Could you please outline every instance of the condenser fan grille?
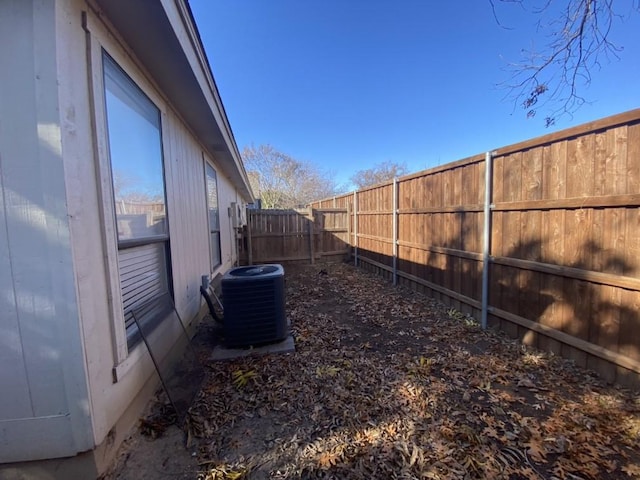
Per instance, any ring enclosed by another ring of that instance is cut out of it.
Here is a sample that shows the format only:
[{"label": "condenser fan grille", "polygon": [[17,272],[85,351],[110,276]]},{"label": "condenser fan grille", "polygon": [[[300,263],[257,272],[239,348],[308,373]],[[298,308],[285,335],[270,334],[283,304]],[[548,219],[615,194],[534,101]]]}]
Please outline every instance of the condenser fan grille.
[{"label": "condenser fan grille", "polygon": [[273,273],[278,271],[278,267],[271,265],[266,266],[246,267],[241,267],[234,269],[233,276],[240,277],[256,277],[265,275]]}]

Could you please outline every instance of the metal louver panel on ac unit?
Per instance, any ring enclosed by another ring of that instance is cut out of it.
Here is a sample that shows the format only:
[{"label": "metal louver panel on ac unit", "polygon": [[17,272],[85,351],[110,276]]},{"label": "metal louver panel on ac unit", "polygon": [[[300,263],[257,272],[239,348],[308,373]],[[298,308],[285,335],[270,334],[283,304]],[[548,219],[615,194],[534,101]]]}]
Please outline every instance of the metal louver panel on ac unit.
[{"label": "metal louver panel on ac unit", "polygon": [[287,326],[285,312],[284,270],[280,264],[233,268],[222,279],[222,292],[224,308],[224,332],[225,344],[229,347],[247,347],[273,343],[284,339],[287,334]]}]

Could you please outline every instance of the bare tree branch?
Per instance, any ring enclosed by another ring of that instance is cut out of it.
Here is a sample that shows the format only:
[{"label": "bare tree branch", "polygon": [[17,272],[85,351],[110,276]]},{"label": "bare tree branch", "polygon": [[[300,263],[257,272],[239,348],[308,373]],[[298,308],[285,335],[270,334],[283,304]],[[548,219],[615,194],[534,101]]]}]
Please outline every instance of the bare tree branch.
[{"label": "bare tree branch", "polygon": [[[489,0],[492,10],[492,12],[494,19],[498,25],[506,30],[514,30],[512,29],[514,28],[505,26],[499,19],[497,14],[495,5],[494,0]],[[523,0],[500,0],[506,3],[517,3],[521,4]]]},{"label": "bare tree branch", "polygon": [[[570,115],[587,101],[580,92],[590,84],[592,70],[601,68],[603,62],[619,58],[622,47],[615,44],[610,40],[610,34],[615,20],[622,20],[623,16],[619,12],[623,7],[614,11],[614,0],[566,0],[565,8],[561,10],[560,15],[546,19],[555,13],[551,9],[557,4],[550,0],[544,0],[539,6],[533,0],[529,1],[531,14],[542,17],[537,21],[538,31],[551,31],[546,36],[546,41],[540,53],[534,49],[523,50],[523,60],[509,65],[512,79],[503,85],[509,92],[507,97],[526,110],[527,117],[534,117],[543,106],[549,113],[545,119],[546,126],[553,125],[557,116]],[[640,2],[627,0],[628,13],[640,13]],[[489,0],[495,17],[497,18],[495,0]],[[500,3],[514,3],[513,0],[500,0]],[[625,3],[618,0],[615,6]],[[516,3],[524,5],[524,1]]]},{"label": "bare tree branch", "polygon": [[261,145],[257,147],[253,146],[243,148],[242,156],[253,191],[262,201],[263,208],[279,208],[286,209],[305,205],[315,200],[329,197],[336,194],[340,190],[331,174],[323,171],[310,163],[297,160],[269,145]]},{"label": "bare tree branch", "polygon": [[351,178],[352,183],[359,189],[387,181],[400,176],[407,174],[408,170],[406,164],[388,161],[372,166],[374,167],[368,169],[357,171]]}]

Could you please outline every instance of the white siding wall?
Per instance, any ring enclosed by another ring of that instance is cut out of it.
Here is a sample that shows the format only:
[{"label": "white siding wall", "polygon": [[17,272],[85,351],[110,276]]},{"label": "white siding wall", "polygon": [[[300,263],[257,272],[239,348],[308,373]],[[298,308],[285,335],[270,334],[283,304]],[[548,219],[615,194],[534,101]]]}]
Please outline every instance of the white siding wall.
[{"label": "white siding wall", "polygon": [[225,271],[232,266],[233,266],[237,259],[237,248],[235,238],[235,233],[232,228],[229,208],[232,202],[238,202],[240,198],[233,189],[229,188],[228,180],[220,173],[218,173],[218,183],[220,203],[221,242],[221,246],[222,254],[221,259],[224,267],[221,271]]},{"label": "white siding wall", "polygon": [[[58,24],[60,76],[66,80],[61,82],[60,113],[63,120],[62,142],[64,154],[68,209],[72,236],[72,248],[78,282],[79,304],[90,389],[94,442],[100,444],[154,371],[144,344],[140,344],[123,357],[120,305],[116,258],[115,225],[112,208],[102,90],[100,52],[103,47],[158,107],[161,112],[173,284],[177,309],[185,321],[190,321],[197,315],[202,304],[199,294],[201,275],[210,273],[210,267],[204,169],[205,154],[200,145],[143,68],[110,27],[89,11],[86,34],[81,25],[82,11],[88,10],[83,0],[70,0],[67,8],[59,13]],[[217,167],[219,189],[223,271],[229,268],[235,258],[235,244],[230,241],[227,208],[237,197],[235,188]],[[157,336],[167,341],[176,337],[178,330],[164,330],[167,326],[159,326]],[[87,60],[87,44],[90,52]],[[117,379],[114,383],[114,367]]]},{"label": "white siding wall", "polygon": [[235,244],[229,241],[230,228],[228,209],[230,203],[236,201],[236,190],[215,163],[202,149],[176,114],[170,110],[163,117],[165,135],[163,141],[165,149],[165,161],[171,243],[173,278],[177,305],[187,318],[194,316],[200,308],[201,300],[199,289],[202,275],[210,274],[209,231],[207,220],[204,161],[208,161],[216,169],[220,214],[222,266],[215,271],[225,271],[231,267],[236,256]]},{"label": "white siding wall", "polygon": [[199,294],[200,276],[208,272],[208,248],[206,200],[205,196],[203,155],[200,147],[191,137],[187,129],[172,111],[163,116],[164,148],[168,215],[169,221],[174,291],[176,303],[180,311],[184,312],[186,319],[196,315],[200,303]]},{"label": "white siding wall", "polygon": [[93,443],[89,418],[89,404],[81,341],[66,205],[57,80],[55,19],[56,7],[54,0],[11,0],[0,2],[0,131],[0,463],[69,455],[91,447]]}]

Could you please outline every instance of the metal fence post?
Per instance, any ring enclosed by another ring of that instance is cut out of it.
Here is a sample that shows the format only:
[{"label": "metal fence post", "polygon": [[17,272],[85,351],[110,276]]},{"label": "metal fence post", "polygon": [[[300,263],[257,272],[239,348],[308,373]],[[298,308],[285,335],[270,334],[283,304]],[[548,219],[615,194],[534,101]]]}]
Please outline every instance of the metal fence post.
[{"label": "metal fence post", "polygon": [[358,208],[358,202],[357,191],[354,191],[354,263],[357,268],[358,264],[358,224],[357,220]]},{"label": "metal fence post", "polygon": [[397,178],[394,177],[393,182],[393,202],[392,221],[393,253],[393,286],[397,285],[397,278],[398,244],[398,183]]},{"label": "metal fence post", "polygon": [[253,218],[254,218],[253,212],[250,209],[247,213],[247,224],[246,228],[247,234],[247,241],[248,265],[253,265],[253,258],[252,235],[252,229],[251,227]]},{"label": "metal fence post", "polygon": [[310,262],[313,265],[315,262],[315,251],[314,247],[315,239],[315,231],[314,212],[312,207],[309,206],[307,215],[308,225],[309,250]]},{"label": "metal fence post", "polygon": [[347,235],[348,249],[347,260],[350,261],[352,254],[352,243],[353,245],[352,234],[351,217],[352,207],[351,203],[347,202],[347,212],[346,216],[347,220]]},{"label": "metal fence post", "polygon": [[492,152],[486,152],[485,159],[485,181],[484,204],[483,248],[482,293],[481,328],[487,329],[488,311],[489,287],[490,253],[491,231],[492,182],[492,178],[493,156]]}]

